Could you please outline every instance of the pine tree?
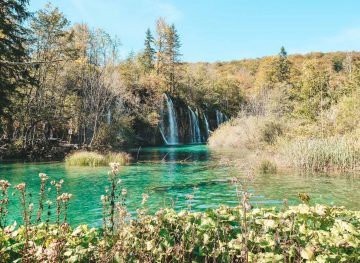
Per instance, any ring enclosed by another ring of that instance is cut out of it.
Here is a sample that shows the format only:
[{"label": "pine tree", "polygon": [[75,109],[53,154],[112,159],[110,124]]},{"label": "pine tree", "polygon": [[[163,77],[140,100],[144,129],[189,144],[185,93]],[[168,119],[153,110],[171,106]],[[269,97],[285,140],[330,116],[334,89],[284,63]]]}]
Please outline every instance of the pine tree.
[{"label": "pine tree", "polygon": [[4,116],[4,115],[9,107],[9,96],[15,91],[16,87],[23,85],[30,79],[28,69],[21,63],[27,59],[27,54],[25,48],[25,44],[27,40],[27,31],[23,25],[24,21],[28,18],[29,14],[26,8],[29,0],[14,0],[10,1],[6,0],[2,0],[0,4],[0,116]]},{"label": "pine tree", "polygon": [[154,39],[150,30],[151,29],[147,29],[146,34],[145,41],[144,43],[145,47],[143,57],[143,62],[145,69],[147,72],[154,68],[155,49],[154,49],[153,45],[154,43]]},{"label": "pine tree", "polygon": [[290,69],[290,63],[287,57],[287,53],[284,47],[282,46],[279,53],[277,71],[277,78],[280,83],[289,79]]},{"label": "pine tree", "polygon": [[166,43],[164,51],[166,60],[166,75],[168,79],[170,88],[170,92],[174,92],[176,84],[175,75],[176,77],[176,67],[180,60],[181,55],[180,50],[181,45],[179,36],[176,29],[174,24],[171,24],[173,25],[167,27],[165,38],[166,39]]}]

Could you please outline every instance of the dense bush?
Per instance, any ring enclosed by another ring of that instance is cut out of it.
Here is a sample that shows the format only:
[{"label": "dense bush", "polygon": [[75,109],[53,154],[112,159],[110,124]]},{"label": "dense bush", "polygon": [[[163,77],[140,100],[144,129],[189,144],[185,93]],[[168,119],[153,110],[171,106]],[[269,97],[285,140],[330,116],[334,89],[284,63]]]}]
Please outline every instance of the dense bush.
[{"label": "dense bush", "polygon": [[261,131],[262,139],[264,141],[269,144],[274,144],[276,141],[277,137],[282,135],[283,133],[283,131],[281,125],[278,123],[273,121],[269,121],[264,124],[264,126]]},{"label": "dense bush", "polygon": [[304,204],[276,212],[274,208],[254,209],[245,213],[241,207],[231,208],[225,207],[200,213],[192,213],[185,211],[178,213],[169,209],[160,210],[154,215],[140,215],[117,228],[113,233],[104,234],[101,230],[82,225],[72,229],[65,224],[59,226],[42,224],[29,228],[27,238],[23,227],[15,228],[15,225],[0,230],[0,258],[2,262],[17,260],[23,257],[25,238],[29,240],[27,251],[27,259],[32,262],[54,262],[58,259],[62,262],[173,262],[204,262],[208,261],[221,262],[243,262],[247,256],[249,262],[301,262],[305,260],[316,262],[357,262],[360,257],[360,213],[337,207],[329,207],[318,205],[311,207]]},{"label": "dense bush", "polygon": [[[219,147],[228,148],[249,149],[249,150],[261,148],[264,140],[262,139],[268,135],[264,135],[265,125],[269,118],[262,116],[243,116],[238,118],[233,119],[228,122],[221,125],[219,129],[215,130],[209,139],[209,146],[214,148]],[[272,131],[266,131],[266,133],[272,133]]]}]

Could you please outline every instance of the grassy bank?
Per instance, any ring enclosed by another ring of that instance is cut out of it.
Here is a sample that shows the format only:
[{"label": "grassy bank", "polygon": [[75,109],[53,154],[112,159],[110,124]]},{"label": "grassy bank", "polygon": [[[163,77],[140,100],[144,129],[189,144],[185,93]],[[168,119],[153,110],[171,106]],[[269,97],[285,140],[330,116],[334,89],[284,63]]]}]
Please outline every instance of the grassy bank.
[{"label": "grassy bank", "polygon": [[130,155],[122,152],[116,153],[111,152],[106,154],[101,154],[96,152],[78,151],[80,152],[75,152],[72,154],[66,157],[65,161],[67,165],[74,166],[94,166],[92,167],[101,166],[108,166],[109,164],[110,163],[115,162],[121,164],[119,165],[124,165],[128,163],[130,160]]}]

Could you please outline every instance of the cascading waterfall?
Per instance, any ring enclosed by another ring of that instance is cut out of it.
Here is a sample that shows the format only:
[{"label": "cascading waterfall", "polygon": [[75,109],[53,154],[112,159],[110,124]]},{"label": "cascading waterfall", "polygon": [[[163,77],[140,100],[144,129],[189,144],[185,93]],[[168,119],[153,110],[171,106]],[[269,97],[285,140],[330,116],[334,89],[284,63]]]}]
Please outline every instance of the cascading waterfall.
[{"label": "cascading waterfall", "polygon": [[192,111],[190,107],[188,107],[189,111],[190,122],[191,134],[191,142],[194,143],[200,143],[202,142],[200,129],[199,124],[199,122],[198,117],[194,111]]},{"label": "cascading waterfall", "polygon": [[217,126],[218,126],[222,123],[228,120],[228,117],[220,111],[218,110],[216,110],[216,114]]},{"label": "cascading waterfall", "polygon": [[203,115],[203,116],[205,124],[206,139],[206,141],[209,137],[209,131],[210,133],[209,124],[207,118],[204,112]]},{"label": "cascading waterfall", "polygon": [[194,127],[193,122],[193,120],[190,107],[188,105],[188,112],[189,124],[190,130],[189,128],[190,134],[190,143],[194,143],[194,132],[193,132],[194,130],[193,125]]},{"label": "cascading waterfall", "polygon": [[[166,107],[167,111],[166,114],[167,118],[165,121],[165,118],[164,109],[161,110],[160,132],[164,140],[165,144],[170,145],[175,145],[179,143],[178,138],[178,127],[177,123],[176,114],[173,103],[170,97],[165,94],[164,93],[164,98],[166,102]],[[167,129],[165,128],[168,127]]]},{"label": "cascading waterfall", "polygon": [[108,109],[107,116],[107,124],[109,124],[110,126],[111,122],[111,111],[112,110]]},{"label": "cascading waterfall", "polygon": [[[227,116],[219,110],[215,110],[215,116],[209,119],[213,114],[207,116],[205,112],[198,109],[194,110],[189,106],[180,100],[175,102],[169,95],[163,93],[163,106],[161,107],[160,114],[159,130],[165,145],[177,145],[180,143],[185,143],[200,144],[206,142],[210,135],[210,127],[215,128],[219,126],[222,123],[228,120]],[[111,122],[111,112],[108,112],[108,117]],[[215,120],[212,118],[216,117]]]}]

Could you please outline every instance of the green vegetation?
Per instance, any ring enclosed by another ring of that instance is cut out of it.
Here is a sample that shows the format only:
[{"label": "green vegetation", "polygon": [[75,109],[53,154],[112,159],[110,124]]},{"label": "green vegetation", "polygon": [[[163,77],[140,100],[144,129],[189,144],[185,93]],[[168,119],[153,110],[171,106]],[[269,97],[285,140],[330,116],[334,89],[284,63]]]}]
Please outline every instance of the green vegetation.
[{"label": "green vegetation", "polygon": [[75,152],[70,155],[66,157],[65,161],[67,165],[74,166],[90,166],[94,167],[99,166],[108,166],[110,162],[111,163],[119,163],[120,165],[124,165],[128,163],[130,159],[129,155],[125,153],[114,153],[110,152],[104,155],[96,152],[92,152],[80,151],[79,152]]},{"label": "green vegetation", "polygon": [[[271,208],[263,209],[255,209],[247,214],[248,226],[248,245],[244,245],[244,231],[241,225],[243,215],[240,208],[232,208],[224,207],[214,210],[209,210],[203,213],[192,213],[185,211],[178,213],[169,209],[158,211],[155,216],[144,215],[139,218],[131,220],[111,234],[105,237],[100,229],[91,228],[86,225],[81,225],[73,229],[69,227],[41,224],[30,228],[28,238],[34,241],[31,246],[31,252],[27,255],[30,260],[42,262],[45,252],[48,258],[65,262],[135,262],[139,261],[156,262],[188,262],[192,260],[198,262],[215,259],[216,261],[231,262],[244,260],[245,252],[250,262],[302,262],[306,260],[317,262],[355,262],[359,260],[360,235],[359,231],[360,223],[360,213],[335,207],[298,205],[282,211],[277,211]],[[12,261],[23,257],[24,244],[26,239],[23,227],[17,228],[12,226],[0,230],[1,257],[2,261]],[[61,255],[55,248],[61,248]]]}]

